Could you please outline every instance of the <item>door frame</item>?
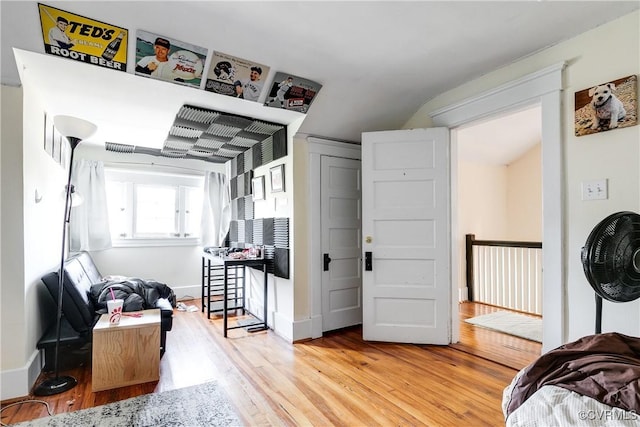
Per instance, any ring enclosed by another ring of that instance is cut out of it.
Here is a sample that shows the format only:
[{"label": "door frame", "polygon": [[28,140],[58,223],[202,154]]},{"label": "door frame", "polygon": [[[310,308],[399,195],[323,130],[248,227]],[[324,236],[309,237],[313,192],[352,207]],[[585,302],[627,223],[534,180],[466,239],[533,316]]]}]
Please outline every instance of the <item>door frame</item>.
[{"label": "door frame", "polygon": [[[362,300],[363,283],[362,256],[362,223],[361,208],[362,202],[361,173],[362,161],[355,159],[320,155],[321,170],[320,179],[322,184],[320,189],[321,201],[321,244],[323,264],[321,287],[323,333],[362,324],[363,311]],[[347,244],[340,238],[346,230],[357,232],[351,245]],[[347,201],[356,203],[355,212],[351,211],[352,205],[342,204]],[[348,299],[350,305],[340,305],[347,301],[346,294],[357,300]],[[349,170],[352,174],[347,177],[339,173]],[[325,266],[324,258],[329,256],[330,265]]]},{"label": "door frame", "polygon": [[[566,303],[565,257],[566,253],[565,240],[564,174],[562,127],[562,94],[563,70],[567,64],[563,61],[517,79],[475,96],[429,113],[434,126],[444,126],[449,128],[451,132],[452,213],[451,224],[452,233],[457,230],[457,218],[454,214],[457,203],[457,183],[453,174],[457,172],[456,133],[455,128],[474,121],[532,105],[537,104],[541,105],[542,127],[543,230],[543,342],[542,351],[545,352],[566,342],[567,333],[564,315]],[[453,296],[458,294],[458,253],[452,244],[452,278]],[[452,320],[452,342],[459,342],[459,322]],[[452,297],[453,314],[458,312],[458,301]],[[453,233],[451,243],[455,242]]]},{"label": "door frame", "polygon": [[310,136],[306,138],[308,150],[308,225],[308,247],[309,301],[311,326],[309,331],[311,338],[318,338],[323,336],[322,317],[322,257],[321,202],[321,181],[320,177],[321,167],[321,156],[327,156],[338,157],[357,160],[361,160],[361,144],[335,141]]}]

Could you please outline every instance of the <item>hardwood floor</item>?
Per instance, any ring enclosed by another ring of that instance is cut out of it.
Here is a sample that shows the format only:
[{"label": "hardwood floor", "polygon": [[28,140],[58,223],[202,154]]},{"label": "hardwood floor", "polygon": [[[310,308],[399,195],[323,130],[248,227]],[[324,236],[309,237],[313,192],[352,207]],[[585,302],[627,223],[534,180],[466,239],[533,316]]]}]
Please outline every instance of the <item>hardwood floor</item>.
[{"label": "hardwood floor", "polygon": [[[148,393],[163,391],[216,380],[228,395],[245,425],[306,425],[336,426],[366,425],[493,426],[504,424],[501,408],[502,391],[518,370],[536,357],[535,345],[530,348],[512,337],[493,336],[477,330],[471,325],[461,324],[461,343],[447,347],[370,342],[362,341],[360,326],[332,332],[319,339],[289,344],[271,331],[248,334],[242,329],[229,331],[229,338],[222,338],[222,318],[207,319],[203,313],[175,311],[173,330],[167,336],[168,347],[160,366],[160,381],[95,393],[91,392],[91,366],[83,367],[65,372],[76,377],[80,384],[67,392],[45,398],[54,413],[79,410]],[[45,405],[26,403],[10,407],[2,412],[2,422],[8,424],[47,416]],[[461,307],[461,317],[493,308],[473,305]],[[2,402],[2,407],[24,399]],[[199,300],[184,302],[199,307]],[[484,357],[495,357],[499,364]]]},{"label": "hardwood floor", "polygon": [[463,321],[466,319],[504,309],[479,303],[464,302],[459,305],[461,325],[460,332],[460,342],[450,346],[454,348],[491,360],[519,370],[540,356],[542,347],[540,343],[474,326]]}]

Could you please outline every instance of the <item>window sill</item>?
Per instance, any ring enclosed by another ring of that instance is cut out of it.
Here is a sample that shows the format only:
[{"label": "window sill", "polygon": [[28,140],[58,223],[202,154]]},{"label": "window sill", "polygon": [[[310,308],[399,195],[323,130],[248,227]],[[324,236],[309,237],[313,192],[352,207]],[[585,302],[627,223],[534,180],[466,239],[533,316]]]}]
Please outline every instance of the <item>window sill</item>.
[{"label": "window sill", "polygon": [[112,247],[116,248],[121,247],[162,247],[185,246],[198,246],[200,242],[200,238],[176,238],[174,239],[168,238],[166,239],[120,239],[112,241]]}]

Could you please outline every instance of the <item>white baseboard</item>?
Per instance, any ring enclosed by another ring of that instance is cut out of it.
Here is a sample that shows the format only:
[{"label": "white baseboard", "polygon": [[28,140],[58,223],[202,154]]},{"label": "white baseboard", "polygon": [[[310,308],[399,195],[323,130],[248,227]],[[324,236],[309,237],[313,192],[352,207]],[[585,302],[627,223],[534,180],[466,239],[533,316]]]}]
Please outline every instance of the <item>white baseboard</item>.
[{"label": "white baseboard", "polygon": [[5,370],[0,372],[0,400],[4,400],[28,396],[31,389],[41,372],[42,368],[42,359],[40,350],[35,350],[27,362],[23,367],[17,369]]},{"label": "white baseboard", "polygon": [[312,318],[295,321],[293,321],[275,312],[273,316],[274,320],[274,331],[289,342],[293,342],[315,338],[322,337],[322,327],[321,316],[316,316]]},{"label": "white baseboard", "polygon": [[293,328],[293,333],[292,340],[293,342],[308,339],[312,337],[312,324],[311,319],[305,319],[298,321],[294,321],[292,326]]},{"label": "white baseboard", "polygon": [[293,342],[297,341],[318,338],[323,336],[322,327],[322,315],[317,315],[310,318],[293,322]]},{"label": "white baseboard", "polygon": [[202,297],[202,285],[192,285],[190,286],[170,286],[175,293],[177,301],[178,300],[198,299]]},{"label": "white baseboard", "polygon": [[323,320],[322,315],[316,315],[311,317],[311,333],[310,337],[313,338],[318,338],[323,336]]},{"label": "white baseboard", "polygon": [[273,312],[273,325],[271,325],[272,329],[280,336],[289,342],[293,342],[293,331],[294,325],[290,319],[282,315],[277,312]]},{"label": "white baseboard", "polygon": [[469,301],[468,300],[468,287],[463,287],[459,288],[459,302]]}]

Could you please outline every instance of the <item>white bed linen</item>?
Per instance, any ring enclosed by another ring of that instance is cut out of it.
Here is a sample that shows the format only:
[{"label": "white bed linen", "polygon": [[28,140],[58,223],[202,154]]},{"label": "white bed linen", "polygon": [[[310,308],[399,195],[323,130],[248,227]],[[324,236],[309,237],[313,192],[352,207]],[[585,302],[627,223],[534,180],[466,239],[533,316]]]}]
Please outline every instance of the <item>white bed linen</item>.
[{"label": "white bed linen", "polygon": [[[567,426],[621,427],[631,427],[640,426],[640,414],[611,407],[591,398],[563,388],[549,385],[541,388],[529,398],[506,419],[506,427],[563,427]],[[520,371],[503,393],[502,409],[505,416],[513,387],[523,371]]]}]

